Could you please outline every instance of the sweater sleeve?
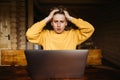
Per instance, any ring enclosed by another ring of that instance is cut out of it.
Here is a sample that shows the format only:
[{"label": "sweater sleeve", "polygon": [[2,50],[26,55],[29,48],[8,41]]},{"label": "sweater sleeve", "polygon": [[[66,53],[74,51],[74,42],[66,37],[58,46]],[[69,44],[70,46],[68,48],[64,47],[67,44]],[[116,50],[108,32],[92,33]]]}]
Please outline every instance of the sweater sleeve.
[{"label": "sweater sleeve", "polygon": [[88,22],[83,20],[79,18],[79,19],[74,18],[70,21],[78,27],[78,30],[75,30],[75,35],[77,40],[77,44],[80,44],[85,41],[89,38],[90,38],[94,31],[94,27],[89,23]]},{"label": "sweater sleeve", "polygon": [[33,43],[37,43],[41,44],[43,40],[42,35],[43,37],[42,31],[44,27],[46,24],[47,23],[43,20],[34,24],[27,30],[26,35],[29,42]]}]

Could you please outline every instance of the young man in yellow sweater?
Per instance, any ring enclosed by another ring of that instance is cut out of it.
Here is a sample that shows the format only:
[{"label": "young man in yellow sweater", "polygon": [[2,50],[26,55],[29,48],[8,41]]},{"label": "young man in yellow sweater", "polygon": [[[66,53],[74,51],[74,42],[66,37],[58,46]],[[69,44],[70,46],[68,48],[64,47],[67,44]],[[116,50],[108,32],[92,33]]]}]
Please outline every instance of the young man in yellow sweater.
[{"label": "young man in yellow sweater", "polygon": [[[94,27],[89,23],[88,22],[83,20],[79,18],[78,19],[73,17],[69,15],[68,11],[62,8],[56,8],[52,10],[48,16],[44,19],[34,24],[30,27],[26,33],[27,38],[29,42],[41,45],[43,46],[43,50],[75,50],[77,45],[78,45],[85,41],[89,38],[90,38],[94,31]],[[68,24],[68,21],[72,23],[77,27],[78,27],[78,29],[74,29],[66,30],[65,29]],[[46,24],[51,21],[51,25],[53,28],[53,30],[49,30],[45,29],[46,30],[42,29],[46,26]]]}]

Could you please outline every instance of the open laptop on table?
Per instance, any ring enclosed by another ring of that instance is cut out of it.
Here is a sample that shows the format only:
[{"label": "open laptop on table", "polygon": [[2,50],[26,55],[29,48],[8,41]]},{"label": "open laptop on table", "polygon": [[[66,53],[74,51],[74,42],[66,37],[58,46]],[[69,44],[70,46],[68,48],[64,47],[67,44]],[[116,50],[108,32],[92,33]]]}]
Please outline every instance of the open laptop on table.
[{"label": "open laptop on table", "polygon": [[88,52],[88,50],[25,50],[25,53],[27,62],[27,66],[28,72],[30,76],[32,79],[33,80],[40,80],[48,78],[82,78],[84,74],[86,63]]}]

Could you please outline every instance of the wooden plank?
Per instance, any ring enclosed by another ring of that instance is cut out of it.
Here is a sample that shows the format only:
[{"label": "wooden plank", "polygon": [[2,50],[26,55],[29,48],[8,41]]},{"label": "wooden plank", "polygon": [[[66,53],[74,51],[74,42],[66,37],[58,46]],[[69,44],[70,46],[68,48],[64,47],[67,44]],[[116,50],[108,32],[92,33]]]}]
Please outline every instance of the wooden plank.
[{"label": "wooden plank", "polygon": [[[1,64],[4,65],[15,65],[26,66],[27,65],[26,58],[24,52],[24,50],[1,50]],[[102,58],[101,49],[91,49],[88,56],[87,61],[87,65],[101,65],[102,63]]]},{"label": "wooden plank", "polygon": [[89,52],[87,60],[87,65],[101,65],[102,63],[102,53],[101,49],[90,49]]},{"label": "wooden plank", "polygon": [[1,50],[1,65],[12,65],[19,66],[23,66],[27,65],[26,60],[24,53],[24,50]]}]

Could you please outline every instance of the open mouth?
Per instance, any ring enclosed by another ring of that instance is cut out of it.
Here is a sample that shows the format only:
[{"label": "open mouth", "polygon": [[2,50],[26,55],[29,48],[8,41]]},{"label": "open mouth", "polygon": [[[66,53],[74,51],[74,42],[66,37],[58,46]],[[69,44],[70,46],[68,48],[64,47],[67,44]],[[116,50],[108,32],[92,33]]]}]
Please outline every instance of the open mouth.
[{"label": "open mouth", "polygon": [[61,29],[62,28],[57,28],[57,31],[60,31]]}]

